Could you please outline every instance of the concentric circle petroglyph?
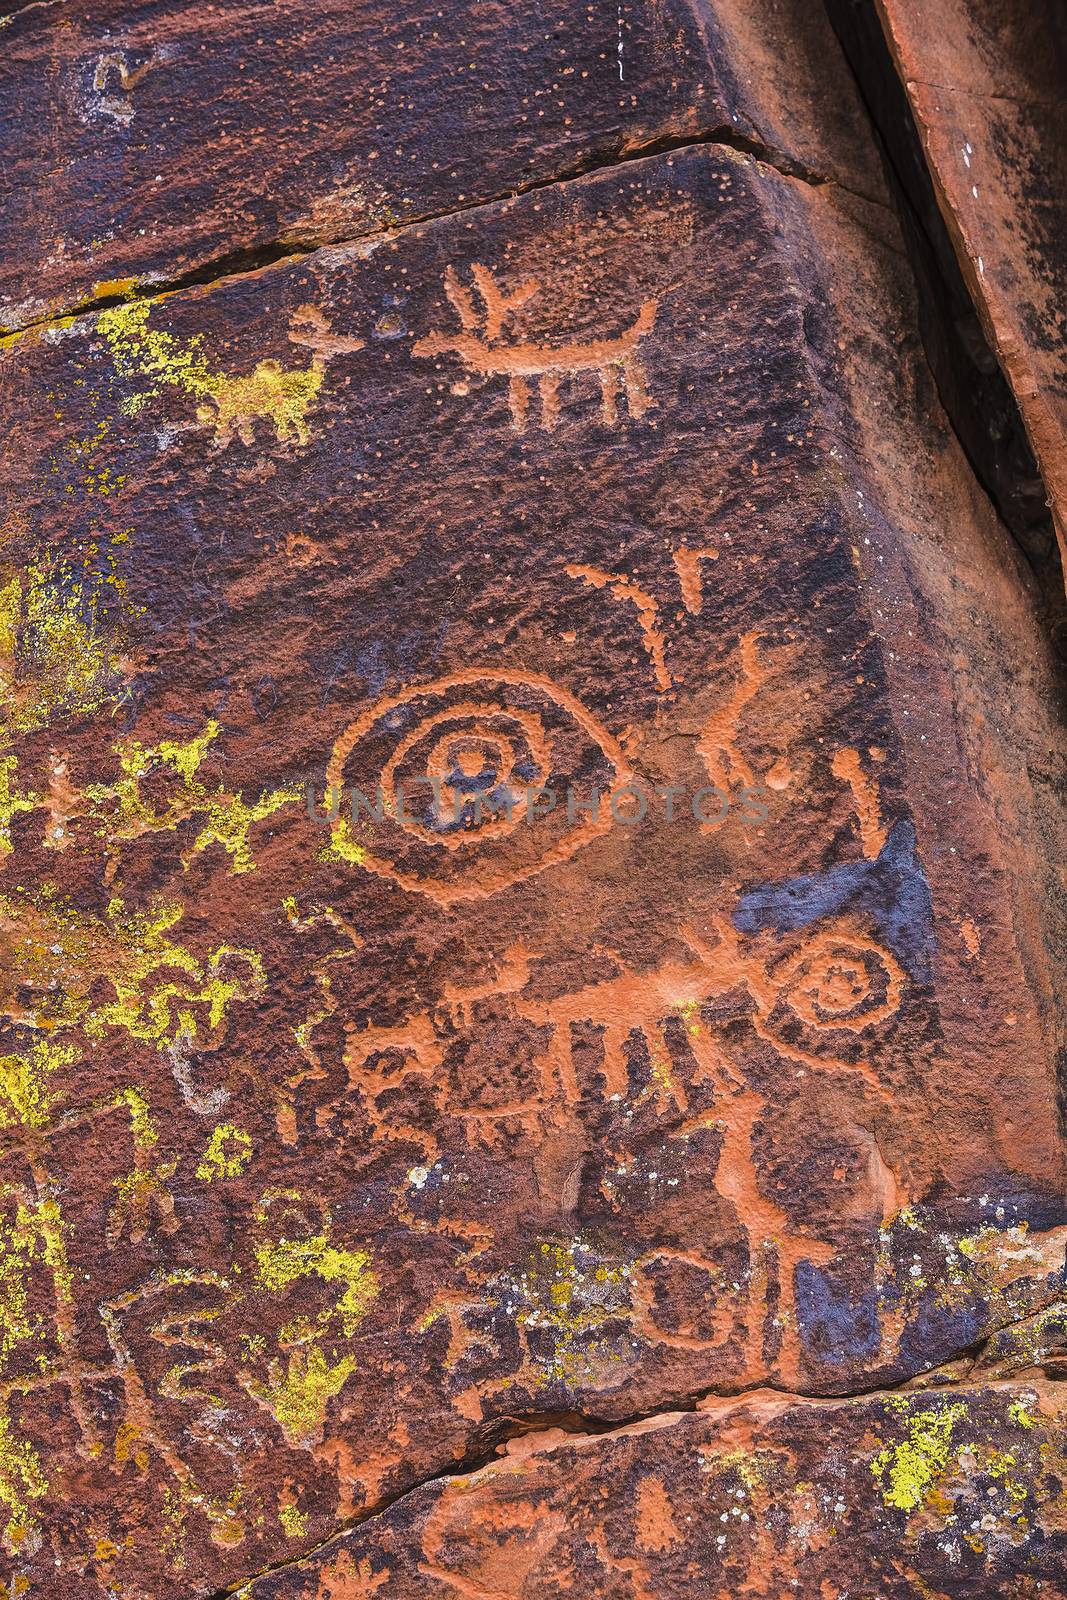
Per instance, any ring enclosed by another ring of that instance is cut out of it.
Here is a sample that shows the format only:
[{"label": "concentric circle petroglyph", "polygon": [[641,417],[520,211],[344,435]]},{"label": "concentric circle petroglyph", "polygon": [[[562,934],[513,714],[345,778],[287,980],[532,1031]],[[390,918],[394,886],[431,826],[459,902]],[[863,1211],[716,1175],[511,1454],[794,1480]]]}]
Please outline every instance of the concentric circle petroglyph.
[{"label": "concentric circle petroglyph", "polygon": [[[443,905],[490,895],[564,862],[613,825],[606,793],[633,777],[621,745],[578,698],[541,673],[472,667],[380,699],[344,729],[335,743],[326,774],[327,792],[338,810],[332,821],[332,847],[337,855]],[[583,795],[583,803],[566,806],[566,794]],[[604,798],[598,807],[587,805],[596,789]]]}]

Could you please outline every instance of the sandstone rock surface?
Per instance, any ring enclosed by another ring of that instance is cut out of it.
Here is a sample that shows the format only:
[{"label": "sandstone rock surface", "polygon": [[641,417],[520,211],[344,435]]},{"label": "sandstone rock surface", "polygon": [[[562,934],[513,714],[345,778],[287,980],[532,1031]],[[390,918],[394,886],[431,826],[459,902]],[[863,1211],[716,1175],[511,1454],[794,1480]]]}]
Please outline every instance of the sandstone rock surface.
[{"label": "sandstone rock surface", "polygon": [[0,353],[5,440],[0,881],[4,1040],[0,1044],[0,1593],[86,1600],[194,1597],[669,1596],[1056,1596],[1065,1592],[1063,1094],[1062,702],[1029,569],[976,481],[929,378],[908,263],[858,99],[828,25],[781,8],[583,7],[550,0],[524,29],[495,5],[377,15],[334,5],[22,8],[8,26],[1,114],[31,129],[13,169],[27,192],[0,234],[12,328]]},{"label": "sandstone rock surface", "polygon": [[1063,339],[1067,325],[1067,242],[1061,200],[1064,150],[1067,146],[1067,107],[1061,90],[1067,61],[1067,35],[1062,10],[1058,5],[955,0],[929,7],[912,0],[882,0],[880,11],[887,38],[914,111],[938,197],[976,306],[1015,394],[1049,494],[1063,555],[1067,554],[1067,378]]}]

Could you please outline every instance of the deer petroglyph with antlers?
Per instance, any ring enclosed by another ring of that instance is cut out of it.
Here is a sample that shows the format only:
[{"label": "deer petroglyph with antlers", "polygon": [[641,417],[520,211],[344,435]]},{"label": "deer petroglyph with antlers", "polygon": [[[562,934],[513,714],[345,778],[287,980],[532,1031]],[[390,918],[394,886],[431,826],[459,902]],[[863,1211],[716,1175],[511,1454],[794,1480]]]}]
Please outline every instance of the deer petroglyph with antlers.
[{"label": "deer petroglyph with antlers", "polygon": [[562,378],[592,371],[599,378],[603,420],[610,426],[617,422],[620,389],[625,396],[630,415],[637,420],[653,405],[645,385],[645,374],[637,352],[638,342],[652,331],[659,301],[645,300],[635,321],[620,334],[606,339],[550,345],[531,342],[507,342],[504,337],[506,320],[537,293],[540,285],[531,279],[505,295],[486,266],[474,262],[469,269],[483,309],[479,311],[472,293],[450,266],[444,276],[444,292],[460,320],[462,331],[452,334],[433,331],[415,342],[413,355],[427,358],[444,353],[456,353],[467,368],[483,377],[506,376],[512,424],[520,432],[525,430],[529,410],[531,382],[536,381],[540,402],[540,426],[549,432],[555,427],[560,411],[559,388]]}]

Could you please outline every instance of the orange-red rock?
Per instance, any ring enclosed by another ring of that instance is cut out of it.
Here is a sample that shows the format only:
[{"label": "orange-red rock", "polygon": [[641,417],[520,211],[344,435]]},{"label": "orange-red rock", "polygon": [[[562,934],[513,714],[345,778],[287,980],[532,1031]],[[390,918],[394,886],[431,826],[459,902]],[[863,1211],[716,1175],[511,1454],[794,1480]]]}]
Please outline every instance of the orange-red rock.
[{"label": "orange-red rock", "polygon": [[[383,213],[350,242],[230,269],[156,297],[126,293],[16,334],[2,350],[8,469],[4,501],[0,908],[5,978],[0,1056],[0,1507],[7,1591],[88,1600],[245,1592],[264,1597],[831,1594],[1056,1595],[1064,1570],[1061,1506],[1064,1213],[1055,1051],[1062,1042],[1062,721],[1032,585],[940,412],[920,344],[908,265],[859,123],[840,145],[792,31],[798,99],[776,78],[759,107],[760,55],[738,18],[623,12],[636,123],[579,72],[603,55],[604,15],[561,7],[557,24],[577,71],[536,136],[520,122],[545,86],[507,16],[474,7],[483,68],[499,60],[508,111],[482,146],[434,121],[466,11],[408,79],[411,182],[390,166]],[[298,130],[285,194],[251,134],[174,161],[164,237],[109,264],[170,277],[281,234],[348,179],[317,179],[313,150],[344,166],[370,135],[341,120],[352,147]],[[205,118],[221,115],[254,15],[279,34],[280,8],[142,17],[137,39],[204,43]],[[100,13],[69,28],[30,7],[12,20],[14,83],[46,96],[23,65],[51,34],[61,83],[101,45]],[[382,31],[313,80],[334,111],[382,95]],[[84,253],[43,262],[45,302],[87,292]],[[710,135],[736,110],[785,171]],[[570,168],[617,152],[617,138],[686,144],[575,176]],[[433,176],[453,148],[482,171],[482,189]],[[284,82],[290,37],[247,64]],[[47,227],[73,230],[77,207],[55,189]],[[699,84],[726,86],[707,121],[691,112]],[[65,124],[57,164],[90,160]],[[836,178],[810,168],[818,149],[840,151]],[[323,7],[310,27],[367,28]],[[272,196],[245,228],[240,193]]]},{"label": "orange-red rock", "polygon": [[344,1600],[392,1594],[424,1600],[443,1594],[539,1597],[577,1592],[596,1600],[621,1594],[647,1600],[667,1594],[843,1595],[868,1591],[896,1600],[924,1594],[1061,1594],[1062,1550],[1058,1537],[1033,1542],[1026,1576],[1007,1577],[1004,1590],[990,1570],[1029,1542],[1027,1509],[1057,1493],[1062,1467],[1063,1417],[1058,1384],[1007,1386],[817,1404],[763,1392],[750,1398],[717,1402],[693,1415],[667,1414],[605,1436],[544,1434],[513,1442],[502,1459],[469,1476],[447,1478],[417,1491],[350,1535],[331,1542],[311,1558],[252,1585],[254,1600]]},{"label": "orange-red rock", "polygon": [[983,0],[941,0],[933,6],[913,0],[881,0],[879,11],[901,79],[905,84],[938,198],[969,287],[992,346],[1014,391],[1049,497],[1063,555],[1067,555],[1067,366],[1064,359],[1067,256],[1061,198],[1067,115],[1062,89],[1067,50],[1061,8],[1044,0],[987,3]]}]

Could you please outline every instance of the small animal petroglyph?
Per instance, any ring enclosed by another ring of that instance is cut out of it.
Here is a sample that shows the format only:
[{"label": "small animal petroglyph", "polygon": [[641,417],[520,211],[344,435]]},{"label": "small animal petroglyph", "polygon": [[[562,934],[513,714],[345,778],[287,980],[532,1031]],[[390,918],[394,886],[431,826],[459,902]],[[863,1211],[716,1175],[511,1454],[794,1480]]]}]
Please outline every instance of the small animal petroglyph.
[{"label": "small animal petroglyph", "polygon": [[365,342],[359,338],[339,335],[333,331],[319,308],[309,303],[297,309],[292,318],[288,335],[290,341],[310,349],[318,362],[325,366],[336,355],[356,353],[365,348]]},{"label": "small animal petroglyph", "polygon": [[737,742],[741,719],[746,707],[767,681],[769,671],[760,660],[758,636],[750,631],[740,638],[740,678],[730,698],[708,721],[699,739],[698,750],[711,784],[727,790],[733,783],[751,787],[756,781],[751,767],[740,750]]},{"label": "small animal petroglyph", "polygon": [[869,860],[876,860],[884,848],[888,835],[888,830],[881,817],[879,790],[876,781],[864,770],[858,750],[843,747],[834,754],[831,769],[834,775],[848,784],[852,792],[854,808],[865,858]]},{"label": "small animal petroglyph", "polygon": [[540,402],[540,426],[548,432],[555,428],[560,412],[559,386],[564,377],[590,372],[599,377],[603,420],[610,426],[617,424],[619,391],[625,395],[631,418],[640,419],[654,403],[647,394],[645,374],[636,347],[653,328],[659,301],[645,300],[635,321],[619,335],[603,339],[552,345],[530,342],[508,342],[504,337],[506,320],[538,292],[537,281],[526,281],[510,294],[503,293],[487,267],[473,262],[470,271],[483,309],[479,312],[473,295],[450,266],[445,273],[443,290],[461,322],[461,333],[431,332],[414,343],[413,355],[427,358],[444,353],[456,353],[467,368],[484,377],[507,376],[512,426],[519,432],[526,431],[531,382],[536,381]]},{"label": "small animal petroglyph", "polygon": [[123,413],[134,417],[166,388],[197,399],[196,421],[200,426],[214,426],[216,448],[224,449],[236,438],[247,447],[254,445],[257,423],[270,422],[279,443],[293,440],[303,446],[309,439],[307,415],[317,399],[331,359],[363,349],[363,340],[334,334],[316,306],[302,306],[294,315],[288,338],[312,350],[311,364],[304,368],[287,368],[274,358],[259,361],[251,373],[234,375],[212,369],[200,333],[184,339],[150,323],[152,303],[142,299],[107,308],[97,319],[97,331],[105,340],[120,377],[147,380],[148,387],[122,401]]},{"label": "small animal petroglyph", "polygon": [[363,340],[334,334],[320,311],[310,304],[295,312],[288,336],[291,341],[312,350],[312,363],[307,369],[287,369],[274,359],[259,361],[252,373],[244,377],[215,374],[208,395],[216,410],[200,407],[197,412],[198,422],[214,424],[216,447],[225,448],[236,435],[246,447],[254,444],[254,427],[259,418],[272,421],[278,441],[294,440],[305,445],[310,437],[305,415],[317,396],[329,363],[337,355],[354,353],[364,348]]},{"label": "small animal petroglyph", "polygon": [[292,438],[304,445],[309,437],[305,414],[321,383],[324,368],[314,361],[309,369],[288,371],[275,359],[259,361],[251,375],[233,378],[219,376],[209,394],[214,410],[209,405],[198,408],[197,419],[201,424],[214,424],[216,447],[225,448],[236,437],[247,447],[253,446],[255,423],[262,418],[273,422],[277,439],[282,442]]}]

